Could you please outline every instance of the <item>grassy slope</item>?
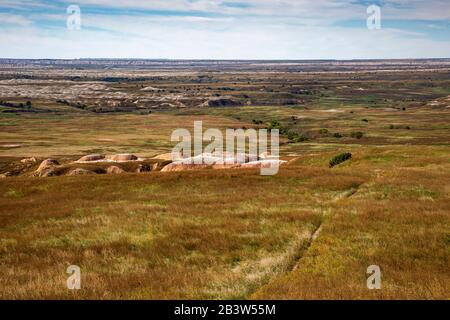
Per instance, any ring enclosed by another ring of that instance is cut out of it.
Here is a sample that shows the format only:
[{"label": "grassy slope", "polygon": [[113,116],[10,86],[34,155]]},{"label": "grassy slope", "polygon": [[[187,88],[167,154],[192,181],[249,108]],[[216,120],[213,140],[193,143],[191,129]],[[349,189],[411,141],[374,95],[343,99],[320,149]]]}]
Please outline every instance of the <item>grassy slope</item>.
[{"label": "grassy slope", "polygon": [[[364,298],[401,299],[437,299],[448,298],[450,278],[448,271],[449,262],[450,188],[450,163],[448,159],[448,149],[418,148],[402,148],[401,154],[405,157],[414,157],[414,161],[395,159],[394,152],[389,151],[358,154],[360,158],[345,166],[353,171],[371,172],[371,177],[358,188],[336,199],[328,208],[328,215],[323,221],[321,233],[298,263],[298,268],[273,281],[259,290],[251,298],[290,299],[359,299]],[[382,270],[382,291],[369,291],[366,287],[366,268],[371,264],[379,265]],[[447,152],[442,156],[441,151]]]},{"label": "grassy slope", "polygon": [[[260,177],[257,171],[213,171],[181,173],[34,179],[16,177],[0,180],[0,298],[341,298],[448,298],[450,278],[448,273],[450,209],[449,192],[450,171],[448,133],[448,111],[443,109],[377,110],[361,108],[344,108],[344,113],[323,112],[288,108],[247,107],[239,109],[203,110],[210,115],[196,116],[150,115],[67,116],[3,116],[1,144],[24,144],[20,148],[0,150],[3,157],[73,155],[91,152],[136,152],[140,155],[151,155],[169,149],[168,138],[173,127],[191,128],[193,119],[205,119],[208,126],[231,127],[249,126],[253,118],[267,121],[278,119],[291,129],[297,126],[314,137],[306,143],[282,145],[283,153],[300,157],[274,177]],[[70,263],[82,267],[82,290],[78,292],[67,291],[65,269]],[[366,289],[366,268],[376,263],[382,268],[383,290],[375,292]],[[350,150],[354,155],[352,160],[333,169],[328,168],[328,160],[335,154]],[[345,138],[337,139],[316,133],[322,128],[342,132]],[[347,137],[351,131],[364,131],[366,135],[361,141]],[[413,129],[387,129],[390,124],[411,125]],[[290,120],[292,115],[307,117],[295,124]],[[315,241],[310,237],[317,230],[321,230]]]},{"label": "grassy slope", "polygon": [[[316,298],[447,298],[449,280],[448,269],[448,233],[450,205],[449,196],[450,166],[447,147],[405,147],[398,153],[405,157],[416,156],[414,161],[404,161],[387,147],[381,149],[366,147],[357,152],[353,160],[334,169],[325,168],[325,157],[318,157],[307,166],[301,165],[301,160],[286,167],[276,177],[260,177],[257,171],[210,171],[186,173],[83,177],[60,177],[44,179],[11,178],[3,180],[0,186],[1,260],[1,296],[11,298]],[[65,268],[71,264],[80,265],[83,273],[83,290],[73,293],[65,289]],[[371,264],[379,264],[383,271],[383,290],[375,293],[365,288],[365,269]],[[311,244],[311,235],[321,225],[321,233]]]}]

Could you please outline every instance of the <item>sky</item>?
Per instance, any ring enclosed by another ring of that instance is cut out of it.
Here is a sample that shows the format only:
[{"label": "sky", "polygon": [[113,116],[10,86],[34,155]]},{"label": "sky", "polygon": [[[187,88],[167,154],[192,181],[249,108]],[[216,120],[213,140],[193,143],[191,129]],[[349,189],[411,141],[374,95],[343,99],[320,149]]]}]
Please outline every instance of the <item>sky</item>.
[{"label": "sky", "polygon": [[[450,0],[239,0],[47,0],[0,0],[0,58],[136,58],[159,59],[376,59],[426,58],[450,58]],[[369,8],[379,7],[379,16]],[[379,21],[379,28],[373,28],[374,23]]]}]

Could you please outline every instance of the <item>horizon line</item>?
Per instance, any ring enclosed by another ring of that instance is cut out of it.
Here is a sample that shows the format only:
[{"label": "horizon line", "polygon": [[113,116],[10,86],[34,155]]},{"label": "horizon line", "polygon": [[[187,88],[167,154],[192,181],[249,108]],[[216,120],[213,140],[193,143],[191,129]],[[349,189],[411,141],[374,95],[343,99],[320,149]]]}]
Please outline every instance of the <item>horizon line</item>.
[{"label": "horizon line", "polygon": [[0,57],[0,60],[32,60],[36,61],[43,60],[69,61],[98,60],[125,60],[148,61],[212,61],[210,62],[219,61],[250,61],[248,62],[256,61],[260,61],[264,62],[268,61],[272,62],[293,61],[392,61],[415,60],[450,60],[450,57],[442,57],[406,58],[369,58],[347,59],[335,59],[331,58],[321,59],[255,59],[222,59],[206,58],[208,59],[200,58],[181,58],[177,59],[169,58],[135,58],[131,57],[127,58],[110,58],[106,57],[98,58],[34,58],[20,58]]}]

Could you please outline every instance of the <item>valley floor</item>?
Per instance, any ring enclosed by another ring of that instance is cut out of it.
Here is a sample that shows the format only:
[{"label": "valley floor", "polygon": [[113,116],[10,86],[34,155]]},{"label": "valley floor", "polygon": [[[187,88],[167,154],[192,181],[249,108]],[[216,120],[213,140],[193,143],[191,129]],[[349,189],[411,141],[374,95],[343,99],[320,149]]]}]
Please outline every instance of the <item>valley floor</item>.
[{"label": "valley floor", "polygon": [[[381,147],[366,146],[353,149],[353,159],[333,169],[327,168],[328,160],[337,152],[327,151],[299,159],[282,168],[277,176],[261,177],[258,170],[199,171],[175,173],[161,173],[41,178],[13,177],[2,179],[0,186],[0,274],[0,298],[110,299],[129,298],[148,299],[165,298],[193,299],[220,298],[281,299],[416,298],[425,299],[448,298],[450,279],[449,273],[450,167],[448,146],[425,146]],[[72,291],[66,289],[66,268],[70,265],[79,265],[82,273],[82,290]],[[368,290],[366,284],[368,265],[380,265],[382,272],[382,290]]]},{"label": "valley floor", "polygon": [[[423,299],[448,299],[450,290],[450,81],[445,65],[438,71],[425,68],[395,72],[367,72],[356,62],[359,71],[312,74],[281,69],[277,71],[220,72],[200,70],[177,72],[132,71],[118,78],[103,78],[113,71],[57,69],[20,70],[16,68],[1,72],[0,135],[0,299]],[[179,127],[193,131],[193,120],[203,120],[203,128],[281,128],[281,157],[290,161],[274,176],[261,176],[258,169],[203,170],[180,172],[136,172],[136,164],[121,168],[135,173],[76,176],[32,177],[41,160],[52,157],[64,166],[74,166],[73,161],[92,153],[108,154],[131,153],[148,158],[171,150],[170,134]],[[210,98],[227,95],[243,104],[230,107],[195,107]],[[81,268],[81,290],[67,290],[67,270],[71,264]],[[367,267],[377,265],[381,270],[381,290],[367,289]],[[329,161],[338,154],[351,152],[352,159],[329,169]],[[177,98],[183,96],[182,109],[162,102]],[[27,166],[21,160],[31,157],[38,159]],[[107,109],[112,98],[118,107]],[[132,103],[137,98],[149,101]]]}]

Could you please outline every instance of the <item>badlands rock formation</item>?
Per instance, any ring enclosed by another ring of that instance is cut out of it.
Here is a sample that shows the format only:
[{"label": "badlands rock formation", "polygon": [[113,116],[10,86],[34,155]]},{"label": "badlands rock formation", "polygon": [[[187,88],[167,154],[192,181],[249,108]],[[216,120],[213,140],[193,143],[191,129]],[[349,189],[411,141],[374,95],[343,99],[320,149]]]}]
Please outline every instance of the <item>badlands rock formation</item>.
[{"label": "badlands rock formation", "polygon": [[57,160],[53,159],[47,159],[43,161],[35,172],[35,175],[42,177],[52,176],[54,172],[55,167],[59,165],[59,163]]},{"label": "badlands rock formation", "polygon": [[106,155],[106,156],[99,154],[93,154],[91,155],[83,156],[83,157],[76,161],[76,162],[80,163],[97,162],[125,162],[136,161],[140,159],[136,156],[132,154],[128,154]]},{"label": "badlands rock formation", "polygon": [[95,172],[88,170],[80,168],[76,168],[68,173],[68,176],[73,176],[88,175],[92,175],[96,174]]},{"label": "badlands rock formation", "polygon": [[206,153],[194,157],[188,158],[173,162],[164,167],[160,172],[174,172],[195,170],[210,169],[222,170],[224,169],[247,168],[270,168],[275,166],[279,166],[287,162],[273,158],[261,159],[256,155],[238,154],[224,154],[221,156],[214,155]]},{"label": "badlands rock formation", "polygon": [[103,155],[98,154],[94,154],[92,155],[88,155],[84,156],[77,161],[80,162],[89,162],[103,160],[105,159],[105,156]]},{"label": "badlands rock formation", "polygon": [[116,155],[110,155],[106,156],[106,159],[109,160],[119,162],[123,162],[134,161],[138,160],[138,157],[132,154],[118,154]]},{"label": "badlands rock formation", "polygon": [[109,174],[120,174],[125,173],[125,171],[119,167],[115,166],[111,166],[107,168],[106,173]]}]

